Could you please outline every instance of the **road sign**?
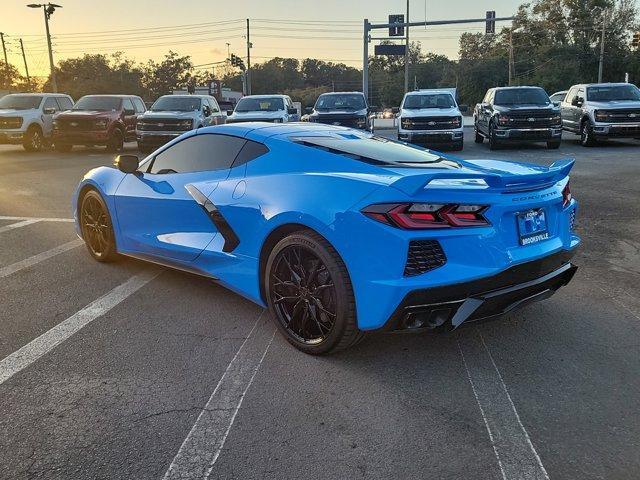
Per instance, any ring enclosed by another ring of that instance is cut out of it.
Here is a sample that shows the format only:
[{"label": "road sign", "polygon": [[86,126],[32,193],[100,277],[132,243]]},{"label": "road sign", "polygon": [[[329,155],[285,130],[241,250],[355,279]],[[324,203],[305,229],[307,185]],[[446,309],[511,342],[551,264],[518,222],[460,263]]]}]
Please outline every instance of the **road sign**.
[{"label": "road sign", "polygon": [[214,97],[218,100],[222,99],[221,98],[221,81],[217,80],[211,80],[209,83],[209,95],[210,95]]},{"label": "road sign", "polygon": [[[392,37],[396,36],[401,37],[405,35],[404,30],[404,26],[389,26],[389,36]],[[404,14],[397,14],[395,15],[389,15],[389,24],[395,24],[393,23],[404,24]]]},{"label": "road sign", "polygon": [[494,11],[487,11],[486,14],[486,34],[494,34],[495,32],[495,24],[496,12]]},{"label": "road sign", "polygon": [[400,56],[404,56],[406,47],[406,45],[402,44],[383,44],[381,45],[375,45],[374,50],[375,55]]}]

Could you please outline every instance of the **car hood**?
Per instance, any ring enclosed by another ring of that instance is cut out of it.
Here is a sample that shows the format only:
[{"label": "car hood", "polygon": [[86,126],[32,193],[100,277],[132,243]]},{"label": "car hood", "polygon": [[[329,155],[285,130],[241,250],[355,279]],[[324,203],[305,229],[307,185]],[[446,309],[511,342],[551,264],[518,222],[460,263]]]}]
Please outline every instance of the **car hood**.
[{"label": "car hood", "polygon": [[60,112],[57,116],[57,118],[76,118],[80,119],[87,118],[114,118],[119,116],[119,112],[109,111],[81,111],[77,110],[71,111]]},{"label": "car hood", "polygon": [[228,120],[241,119],[271,119],[282,118],[285,114],[285,110],[280,110],[276,111],[261,111],[239,112],[234,112],[232,115],[228,116]]},{"label": "car hood", "polygon": [[619,109],[640,108],[640,101],[615,101],[599,102],[589,101],[588,104],[594,108],[599,109],[597,108],[610,110]]},{"label": "car hood", "polygon": [[522,105],[494,105],[494,110],[501,112],[511,112],[516,113],[519,111],[559,111],[558,107],[552,104],[546,105],[524,104]]},{"label": "car hood", "polygon": [[18,116],[38,114],[40,110],[36,109],[29,109],[25,110],[13,109],[0,109],[0,116]]},{"label": "car hood", "polygon": [[138,117],[139,118],[149,119],[158,118],[178,118],[191,119],[195,117],[198,112],[196,111],[148,111]]},{"label": "car hood", "polygon": [[435,108],[413,109],[401,109],[400,116],[405,118],[422,117],[454,116],[461,116],[459,109],[455,107],[449,108]]}]

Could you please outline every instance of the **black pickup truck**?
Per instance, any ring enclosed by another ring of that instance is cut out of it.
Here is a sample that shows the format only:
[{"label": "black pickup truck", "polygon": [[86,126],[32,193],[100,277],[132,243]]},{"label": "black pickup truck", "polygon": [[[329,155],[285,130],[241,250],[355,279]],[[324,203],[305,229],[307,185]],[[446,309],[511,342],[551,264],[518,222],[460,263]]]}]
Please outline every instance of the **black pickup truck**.
[{"label": "black pickup truck", "polygon": [[496,87],[488,90],[482,103],[475,105],[474,116],[475,142],[482,143],[487,137],[490,149],[496,149],[501,143],[514,142],[546,142],[548,148],[556,149],[560,146],[562,133],[562,123],[559,108],[551,102],[547,93],[541,87]]}]

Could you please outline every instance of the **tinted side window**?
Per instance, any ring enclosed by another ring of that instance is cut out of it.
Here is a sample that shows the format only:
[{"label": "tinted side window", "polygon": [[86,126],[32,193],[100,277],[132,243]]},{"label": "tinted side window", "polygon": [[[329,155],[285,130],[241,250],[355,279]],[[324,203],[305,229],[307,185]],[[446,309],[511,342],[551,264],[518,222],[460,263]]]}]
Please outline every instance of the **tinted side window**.
[{"label": "tinted side window", "polygon": [[127,111],[127,110],[131,111],[135,111],[132,103],[131,99],[127,98],[124,98],[122,102],[122,106],[123,110]]},{"label": "tinted side window", "polygon": [[59,108],[57,103],[54,97],[50,97],[45,100],[43,107],[43,109],[52,108],[57,111]]},{"label": "tinted side window", "polygon": [[220,111],[220,109],[216,100],[214,99],[216,98],[211,98],[210,97],[209,102],[212,112],[216,113]]},{"label": "tinted side window", "polygon": [[226,169],[230,168],[246,141],[245,139],[226,135],[212,134],[205,134],[190,137],[172,146],[156,156],[150,168],[150,173],[183,173]]},{"label": "tinted side window", "polygon": [[65,97],[57,97],[56,99],[58,104],[60,108],[60,110],[68,110],[72,108],[73,107],[73,103],[72,102],[69,98]]},{"label": "tinted side window", "polygon": [[137,113],[143,113],[147,110],[146,109],[144,104],[140,98],[135,97],[133,100],[134,106]]},{"label": "tinted side window", "polygon": [[265,145],[260,143],[248,140],[246,143],[238,154],[234,162],[233,163],[233,167],[236,167],[248,162],[268,152],[269,150]]}]

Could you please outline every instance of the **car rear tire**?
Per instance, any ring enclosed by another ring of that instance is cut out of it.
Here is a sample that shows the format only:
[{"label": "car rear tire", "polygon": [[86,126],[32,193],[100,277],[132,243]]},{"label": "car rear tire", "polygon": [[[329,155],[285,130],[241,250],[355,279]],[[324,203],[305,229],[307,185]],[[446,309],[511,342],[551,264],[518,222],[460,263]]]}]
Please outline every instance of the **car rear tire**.
[{"label": "car rear tire", "polygon": [[23,143],[23,148],[27,151],[32,152],[36,152],[41,151],[45,143],[42,131],[38,126],[31,126],[27,131]]},{"label": "car rear tire", "polygon": [[561,143],[561,141],[557,140],[555,141],[548,141],[547,144],[547,148],[550,149],[557,149],[560,147]]},{"label": "car rear tire", "polygon": [[454,151],[462,151],[464,146],[464,144],[462,140],[454,143],[453,142],[452,149]]},{"label": "car rear tire", "polygon": [[113,261],[117,258],[117,254],[112,223],[107,206],[101,196],[96,190],[90,189],[82,197],[80,201],[79,218],[82,235],[90,255],[96,260],[100,262],[109,262]]},{"label": "car rear tire", "polygon": [[594,137],[592,127],[588,120],[584,120],[581,124],[580,133],[580,145],[587,147],[593,146],[597,143]]},{"label": "car rear tire", "polygon": [[122,133],[119,129],[115,129],[112,133],[106,146],[106,150],[111,153],[115,153],[122,152],[124,147],[124,137]]},{"label": "car rear tire", "polygon": [[270,254],[266,264],[264,282],[268,307],[278,329],[293,346],[306,353],[314,355],[326,354],[350,347],[361,340],[365,333],[357,328],[355,301],[350,279],[344,263],[334,248],[320,235],[310,230],[303,230],[289,235],[276,244]]}]

